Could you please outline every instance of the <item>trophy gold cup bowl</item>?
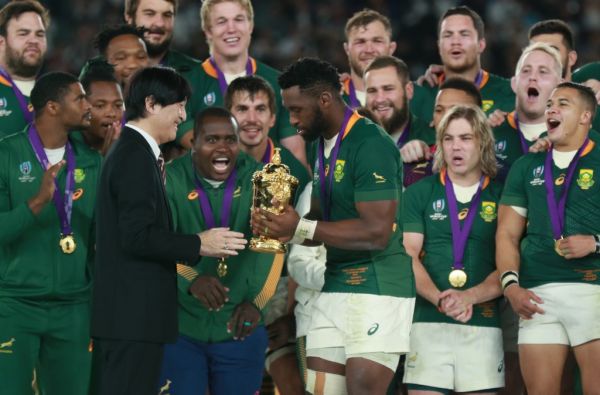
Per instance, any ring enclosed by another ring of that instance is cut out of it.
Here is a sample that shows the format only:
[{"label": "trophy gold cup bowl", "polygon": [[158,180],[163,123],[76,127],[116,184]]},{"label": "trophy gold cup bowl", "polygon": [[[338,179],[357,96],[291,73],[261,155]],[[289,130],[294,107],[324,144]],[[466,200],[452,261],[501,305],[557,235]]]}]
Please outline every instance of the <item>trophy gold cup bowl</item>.
[{"label": "trophy gold cup bowl", "polygon": [[[289,167],[281,163],[280,149],[276,147],[270,163],[265,164],[262,170],[254,173],[252,178],[253,186],[253,200],[252,211],[259,208],[277,215],[281,214],[282,208],[292,200],[298,185],[298,179],[290,174]],[[285,253],[287,250],[285,244],[276,239],[265,236],[254,237],[250,240],[249,247],[253,251],[267,253]],[[272,202],[274,198],[280,203],[276,207]]]}]

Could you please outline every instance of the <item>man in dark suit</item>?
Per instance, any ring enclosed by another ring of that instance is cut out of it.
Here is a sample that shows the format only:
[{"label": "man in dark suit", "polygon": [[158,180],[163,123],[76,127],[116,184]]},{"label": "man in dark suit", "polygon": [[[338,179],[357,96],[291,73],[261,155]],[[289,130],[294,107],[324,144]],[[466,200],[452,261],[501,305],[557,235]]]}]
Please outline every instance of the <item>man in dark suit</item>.
[{"label": "man in dark suit", "polygon": [[132,80],[126,103],[126,124],[120,138],[107,155],[101,174],[97,202],[97,249],[92,317],[92,335],[95,339],[97,372],[97,394],[147,395],[155,393],[162,359],[164,343],[173,342],[177,339],[177,310],[176,261],[194,263],[199,255],[216,257],[237,254],[236,250],[244,249],[243,234],[223,228],[216,228],[194,235],[177,234],[171,230],[173,225],[164,187],[164,162],[158,146],[174,139],[178,124],[185,120],[185,103],[191,92],[186,80],[172,69],[159,67],[142,69]]}]

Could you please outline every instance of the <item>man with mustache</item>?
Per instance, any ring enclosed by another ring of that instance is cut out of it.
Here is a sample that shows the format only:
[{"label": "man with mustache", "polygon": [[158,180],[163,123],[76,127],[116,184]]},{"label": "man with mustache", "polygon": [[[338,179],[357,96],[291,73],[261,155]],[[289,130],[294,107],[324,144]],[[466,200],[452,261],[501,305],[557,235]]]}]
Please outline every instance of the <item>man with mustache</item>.
[{"label": "man with mustache", "polygon": [[22,394],[31,393],[32,374],[35,367],[40,392],[49,395],[85,395],[88,390],[91,360],[89,351],[91,268],[94,252],[94,210],[101,157],[85,144],[72,137],[71,132],[89,127],[91,117],[90,108],[83,89],[76,77],[65,73],[49,73],[39,78],[31,93],[31,102],[35,111],[34,121],[22,131],[2,139],[0,143],[0,221],[3,225],[0,231],[0,372],[3,394]]},{"label": "man with mustache", "polygon": [[[400,150],[410,140],[421,140],[428,146],[435,146],[435,133],[433,129],[410,112],[409,103],[413,95],[413,84],[409,78],[408,66],[401,60],[392,56],[381,56],[376,58],[365,68],[364,79],[366,90],[366,106],[374,115],[376,119],[390,135]],[[424,177],[431,174],[431,161],[423,160],[415,163],[404,163],[404,186],[406,187]]]},{"label": "man with mustache", "polygon": [[124,17],[127,24],[140,28],[144,28],[143,39],[146,45],[149,58],[149,65],[155,65],[159,64],[173,68],[187,78],[192,69],[200,66],[199,60],[190,57],[180,52],[170,48],[172,42],[175,19],[177,11],[178,0],[126,0]]},{"label": "man with mustache", "polygon": [[38,1],[27,1],[9,2],[0,11],[0,137],[22,130],[28,124],[33,120],[33,111],[29,103],[30,93],[35,83],[35,79],[42,67],[43,61],[47,48],[46,32],[49,22],[48,12]]},{"label": "man with mustache", "polygon": [[381,55],[392,55],[396,48],[396,44],[392,39],[392,31],[391,24],[388,18],[376,11],[369,9],[365,9],[354,14],[347,22],[345,28],[346,41],[344,43],[344,50],[347,55],[350,68],[350,78],[343,82],[343,98],[353,110],[366,104],[366,89],[364,79],[365,69],[372,60]]}]

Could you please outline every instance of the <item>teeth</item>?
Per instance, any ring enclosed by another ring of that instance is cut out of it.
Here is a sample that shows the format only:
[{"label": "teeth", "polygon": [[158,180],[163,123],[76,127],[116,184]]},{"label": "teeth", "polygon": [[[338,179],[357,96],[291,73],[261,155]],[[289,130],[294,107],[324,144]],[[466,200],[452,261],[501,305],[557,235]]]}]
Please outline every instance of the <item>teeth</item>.
[{"label": "teeth", "polygon": [[236,42],[240,40],[237,38],[229,38],[224,40],[226,41],[224,42],[231,43]]}]

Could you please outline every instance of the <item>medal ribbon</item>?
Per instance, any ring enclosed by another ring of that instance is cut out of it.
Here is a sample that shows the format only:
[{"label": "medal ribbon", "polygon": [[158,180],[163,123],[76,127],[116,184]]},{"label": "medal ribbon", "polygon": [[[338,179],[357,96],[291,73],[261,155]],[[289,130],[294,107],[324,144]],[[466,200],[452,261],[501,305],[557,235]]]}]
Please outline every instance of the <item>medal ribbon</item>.
[{"label": "medal ribbon", "polygon": [[348,85],[349,105],[353,110],[357,108],[361,107],[361,104],[357,97],[355,87],[351,78]]},{"label": "medal ribbon", "polygon": [[[213,57],[211,56],[209,59],[210,64],[211,64],[217,73],[218,81],[221,93],[224,97],[228,86],[224,73],[221,71]],[[252,64],[250,56],[247,61],[246,68],[246,75],[253,75],[253,69]]]},{"label": "medal ribbon", "polygon": [[474,85],[479,89],[481,89],[480,85],[481,85],[483,78],[483,70],[480,69],[474,81]]},{"label": "medal ribbon", "polygon": [[7,80],[11,85],[12,90],[16,97],[20,108],[22,112],[27,124],[32,123],[33,119],[33,111],[30,111],[28,101],[23,94],[19,89],[12,79],[7,71],[0,67],[0,76]]},{"label": "medal ribbon", "polygon": [[270,138],[268,138],[268,142],[265,153],[263,156],[261,160],[262,163],[266,164],[270,162],[274,152],[274,144]]},{"label": "medal ribbon", "polygon": [[[53,199],[56,210],[59,217],[62,235],[72,235],[71,220],[74,186],[75,182],[74,178],[75,162],[75,156],[70,142],[67,140],[65,148],[67,170],[64,195],[61,193],[56,178],[54,179],[55,189]],[[28,129],[28,137],[35,153],[36,157],[42,168],[46,170],[51,166],[46,154],[37,130],[33,123]]]},{"label": "medal ribbon", "polygon": [[517,114],[515,111],[514,119],[520,141],[523,154],[527,154],[529,151],[529,147],[527,143],[523,133],[520,128]]},{"label": "medal ribbon", "polygon": [[396,144],[399,149],[403,147],[408,141],[408,136],[410,131],[411,121],[411,117],[409,116],[408,120],[401,134],[396,143]]},{"label": "medal ribbon", "polygon": [[343,122],[339,132],[333,149],[330,156],[329,162],[330,164],[326,180],[325,169],[324,138],[321,136],[319,140],[319,176],[322,211],[324,220],[328,221],[330,217],[330,213],[331,195],[333,187],[333,167],[335,167],[339,151],[345,130],[352,114],[351,109],[346,108]]},{"label": "medal ribbon", "polygon": [[553,167],[553,159],[552,148],[549,149],[546,155],[545,161],[544,174],[547,202],[551,223],[553,235],[555,240],[559,239],[563,236],[566,203],[568,192],[574,173],[576,167],[582,153],[590,142],[589,136],[577,151],[574,157],[571,161],[567,169],[567,173],[560,196],[559,200],[557,205],[554,189],[554,183],[552,171]]},{"label": "medal ribbon", "polygon": [[[233,198],[236,178],[236,170],[234,169],[230,174],[225,182],[225,188],[223,202],[221,209],[220,224],[221,227],[225,227],[229,226],[229,220]],[[195,178],[196,190],[201,211],[208,229],[216,227],[216,224],[208,197],[200,181],[196,174]]]},{"label": "medal ribbon", "polygon": [[485,177],[481,177],[477,191],[471,200],[467,215],[461,230],[460,222],[458,215],[458,209],[457,200],[452,183],[446,171],[445,178],[445,190],[448,204],[452,233],[453,256],[454,261],[452,266],[454,270],[464,270],[463,258],[469,234],[471,230],[481,198],[481,192]]}]

